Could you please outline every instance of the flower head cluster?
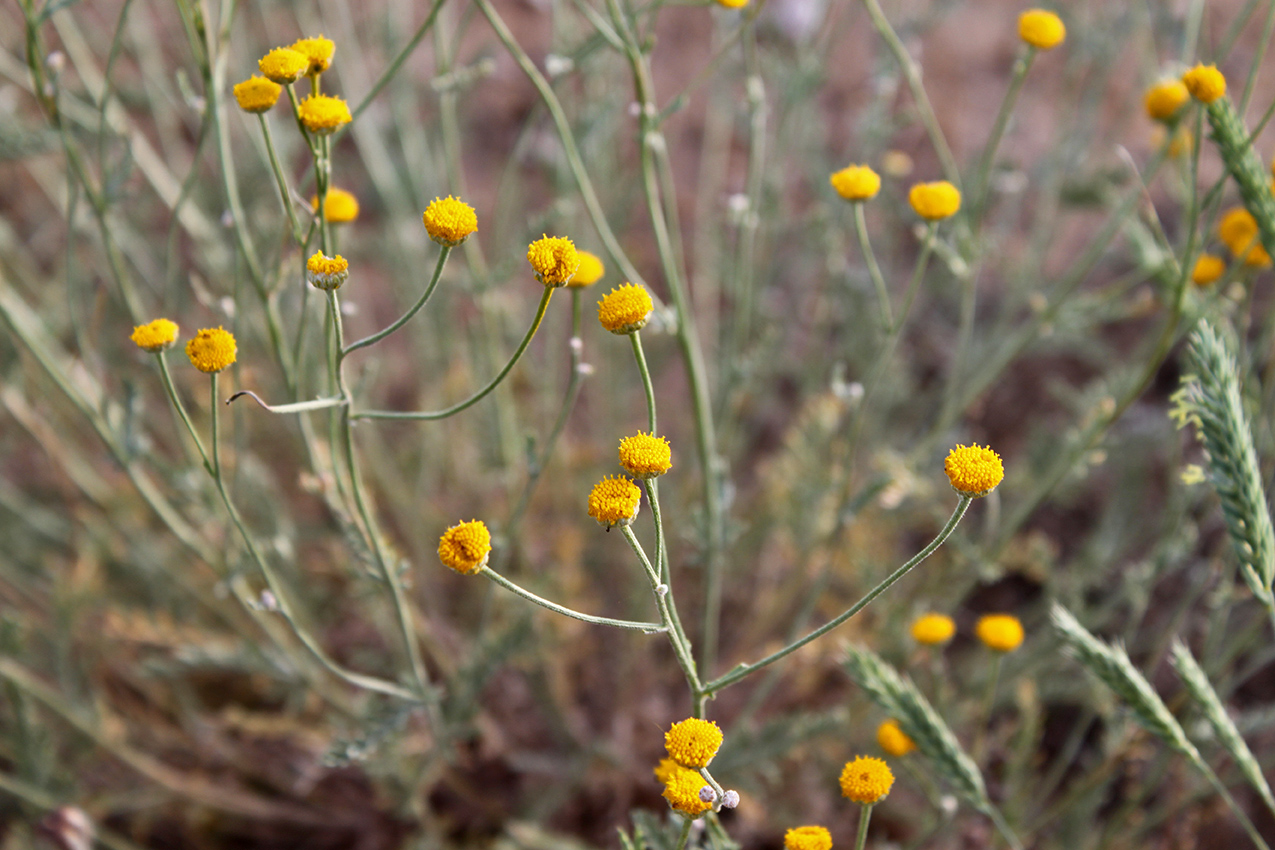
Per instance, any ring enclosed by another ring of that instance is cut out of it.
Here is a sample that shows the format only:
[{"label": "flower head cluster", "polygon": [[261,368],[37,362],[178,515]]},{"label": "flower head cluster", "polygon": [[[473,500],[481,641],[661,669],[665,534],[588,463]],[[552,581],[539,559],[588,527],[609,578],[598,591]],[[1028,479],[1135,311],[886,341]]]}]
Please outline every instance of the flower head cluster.
[{"label": "flower head cluster", "polygon": [[825,827],[814,825],[795,827],[787,830],[784,837],[784,850],[831,850],[832,844],[831,834]]},{"label": "flower head cluster", "polygon": [[893,774],[884,760],[867,756],[860,756],[845,764],[839,780],[843,796],[856,802],[866,805],[876,804],[888,794],[894,782]]},{"label": "flower head cluster", "polygon": [[230,332],[219,327],[214,329],[201,329],[195,337],[187,342],[186,352],[192,364],[203,373],[215,374],[235,363],[237,355],[237,342]]},{"label": "flower head cluster", "polygon": [[439,558],[444,565],[461,574],[470,575],[477,573],[486,565],[492,547],[490,532],[482,521],[472,520],[460,523],[447,529],[440,539],[438,550]]},{"label": "flower head cluster", "polygon": [[321,35],[313,38],[300,39],[292,45],[291,49],[300,53],[306,57],[308,61],[307,74],[317,74],[327,70],[330,66],[335,48],[334,42]]},{"label": "flower head cluster", "polygon": [[576,273],[580,264],[579,253],[570,239],[565,237],[550,237],[546,235],[528,246],[527,258],[539,281],[546,286],[555,287],[566,285]]},{"label": "flower head cluster", "polygon": [[1193,97],[1204,103],[1211,103],[1226,94],[1226,81],[1224,75],[1213,65],[1206,65],[1200,64],[1184,73],[1182,82]]},{"label": "flower head cluster", "polygon": [[1191,279],[1196,286],[1205,287],[1215,282],[1225,273],[1226,263],[1222,257],[1207,253],[1202,253],[1197,260],[1192,270]]},{"label": "flower head cluster", "polygon": [[139,348],[152,353],[157,353],[171,348],[175,343],[180,329],[177,324],[165,318],[158,318],[147,324],[135,327],[130,338]]},{"label": "flower head cluster", "polygon": [[692,819],[698,818],[710,809],[712,804],[700,796],[701,789],[709,786],[697,771],[683,767],[670,759],[663,759],[655,770],[656,777],[665,786],[662,795],[668,802],[670,807]]},{"label": "flower head cluster", "polygon": [[671,467],[671,447],[665,438],[652,436],[639,431],[636,435],[624,438],[619,445],[619,463],[630,474],[641,479],[648,480],[666,473]]},{"label": "flower head cluster", "polygon": [[1006,614],[992,614],[981,617],[976,624],[975,632],[978,639],[991,649],[1000,652],[1009,652],[1018,648],[1024,640],[1024,631],[1020,621],[1016,617]]},{"label": "flower head cluster", "polygon": [[258,67],[262,74],[270,80],[279,84],[286,84],[294,82],[305,74],[310,64],[309,58],[304,54],[290,48],[281,47],[272,50],[259,60]]},{"label": "flower head cluster", "polygon": [[[360,209],[358,199],[353,193],[339,188],[329,187],[323,206],[323,214],[325,221],[331,224],[349,223],[357,219]],[[312,196],[310,202],[312,207],[318,208],[319,200],[317,196]]]},{"label": "flower head cluster", "polygon": [[460,245],[477,230],[478,225],[475,209],[468,204],[450,195],[445,198],[434,198],[422,215],[423,223],[431,239],[440,245],[450,248]]},{"label": "flower head cluster", "polygon": [[1190,98],[1190,94],[1187,88],[1179,79],[1169,79],[1156,84],[1147,90],[1144,97],[1144,103],[1147,114],[1154,120],[1168,122],[1175,118],[1183,106]]},{"label": "flower head cluster", "polygon": [[577,251],[579,262],[576,272],[568,282],[568,286],[580,288],[594,284],[604,276],[605,268],[600,258],[589,251]]},{"label": "flower head cluster", "polygon": [[917,749],[915,742],[899,727],[895,720],[891,719],[880,724],[877,731],[877,740],[879,745],[886,753],[896,757],[901,757]]},{"label": "flower head cluster", "polygon": [[716,723],[693,717],[672,725],[669,731],[665,733],[665,743],[669,756],[679,765],[689,768],[706,768],[722,744],[723,734]]},{"label": "flower head cluster", "polygon": [[247,112],[254,113],[263,113],[271,109],[277,102],[282,91],[282,86],[267,78],[254,75],[248,79],[235,85],[233,89],[233,93],[240,108]]},{"label": "flower head cluster", "polygon": [[1039,50],[1049,50],[1062,43],[1066,35],[1066,28],[1056,13],[1040,9],[1032,9],[1021,13],[1018,23],[1019,35],[1022,41]]},{"label": "flower head cluster", "polygon": [[646,325],[654,308],[653,300],[643,287],[626,283],[608,293],[598,304],[599,321],[608,331],[620,335],[626,335],[636,332]]},{"label": "flower head cluster", "polygon": [[608,529],[617,525],[626,527],[636,518],[640,505],[641,491],[632,481],[623,477],[606,477],[595,485],[588,498],[588,515],[593,518]]},{"label": "flower head cluster", "polygon": [[1223,215],[1218,225],[1218,237],[1227,247],[1233,256],[1250,267],[1264,267],[1271,264],[1271,257],[1259,241],[1259,230],[1257,222],[1253,215],[1245,207],[1237,207],[1229,210]]},{"label": "flower head cluster", "polygon": [[347,260],[340,255],[329,257],[320,252],[316,252],[306,262],[306,277],[308,282],[318,289],[325,291],[335,291],[349,278],[349,265]]},{"label": "flower head cluster", "polygon": [[340,98],[323,95],[309,95],[298,106],[298,115],[302,123],[310,133],[318,135],[329,135],[352,120],[352,115],[346,102]]},{"label": "flower head cluster", "polygon": [[910,189],[908,200],[913,210],[921,217],[930,221],[936,221],[952,217],[961,207],[961,196],[959,190],[947,180],[916,184]]},{"label": "flower head cluster", "polygon": [[851,165],[833,173],[830,177],[830,184],[839,195],[847,201],[856,202],[868,200],[874,197],[879,191],[881,184],[880,176],[870,167],[866,165]]},{"label": "flower head cluster", "polygon": [[951,639],[955,633],[955,623],[951,617],[936,613],[928,613],[918,618],[911,626],[912,637],[919,643],[926,645],[939,645],[945,643]]},{"label": "flower head cluster", "polygon": [[978,498],[986,495],[1000,483],[1004,476],[1002,461],[997,453],[986,447],[958,445],[950,452],[945,461],[945,470],[953,488],[963,495]]}]

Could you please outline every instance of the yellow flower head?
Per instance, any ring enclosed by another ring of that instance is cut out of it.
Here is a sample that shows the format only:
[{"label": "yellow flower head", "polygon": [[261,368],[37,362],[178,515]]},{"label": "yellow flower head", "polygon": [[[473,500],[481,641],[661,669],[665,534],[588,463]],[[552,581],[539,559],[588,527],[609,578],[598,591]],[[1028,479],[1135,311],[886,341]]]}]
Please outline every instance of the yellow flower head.
[{"label": "yellow flower head", "polygon": [[306,277],[308,282],[318,289],[325,291],[333,291],[337,289],[349,278],[349,265],[347,260],[339,254],[334,257],[328,257],[321,252],[317,252],[306,261]]},{"label": "yellow flower head", "polygon": [[438,550],[439,558],[444,565],[461,574],[470,575],[477,573],[486,565],[492,547],[490,532],[482,521],[472,520],[468,522],[462,522],[447,529],[440,539]]},{"label": "yellow flower head", "polygon": [[1020,621],[1016,617],[1006,614],[992,614],[981,617],[976,624],[975,631],[977,638],[990,649],[1000,652],[1009,652],[1018,648],[1024,640],[1024,631]]},{"label": "yellow flower head", "polygon": [[1217,280],[1225,273],[1226,263],[1221,257],[1203,252],[1197,260],[1192,270],[1191,279],[1194,284],[1200,287],[1208,286]]},{"label": "yellow flower head", "polygon": [[1206,65],[1200,64],[1184,73],[1182,79],[1183,83],[1193,97],[1204,103],[1211,103],[1226,94],[1226,81],[1224,75],[1213,65]]},{"label": "yellow flower head", "polygon": [[828,830],[821,826],[809,825],[794,828],[787,830],[784,837],[784,844],[785,850],[831,850],[832,844],[832,839]]},{"label": "yellow flower head", "polygon": [[323,95],[309,95],[301,102],[298,109],[298,114],[302,123],[310,133],[318,135],[329,135],[352,120],[351,112],[346,102],[339,98]]},{"label": "yellow flower head", "polygon": [[477,218],[474,208],[462,201],[449,195],[447,198],[435,198],[423,213],[423,223],[431,239],[441,245],[451,248],[460,245],[477,230]]},{"label": "yellow flower head", "polygon": [[264,113],[275,105],[282,91],[282,86],[275,82],[264,77],[254,75],[248,79],[233,86],[233,93],[240,108],[251,113]]},{"label": "yellow flower head", "polygon": [[877,729],[877,740],[879,745],[886,753],[896,757],[901,757],[908,754],[916,749],[916,744],[910,737],[903,732],[895,720],[891,719],[882,723]]},{"label": "yellow flower head", "polygon": [[1265,268],[1272,265],[1272,260],[1271,256],[1261,244],[1255,241],[1248,250],[1241,255],[1237,255],[1240,260],[1247,266],[1251,268]]},{"label": "yellow flower head", "polygon": [[306,73],[309,66],[309,57],[291,48],[280,47],[272,50],[259,60],[258,65],[260,71],[270,80],[276,83],[285,84],[294,82]]},{"label": "yellow flower head", "polygon": [[986,495],[1000,483],[1004,476],[1002,461],[997,453],[986,447],[957,445],[949,454],[945,461],[945,471],[954,489],[965,495],[978,498]]},{"label": "yellow flower head", "polygon": [[641,492],[633,482],[623,477],[606,477],[595,485],[588,498],[588,515],[593,518],[608,529],[616,525],[625,526],[629,525],[637,515],[640,505]]},{"label": "yellow flower head", "polygon": [[679,770],[685,770],[671,758],[663,758],[654,769],[654,776],[661,785],[666,784],[675,774]]},{"label": "yellow flower head", "polygon": [[944,219],[953,215],[960,209],[961,197],[959,190],[947,180],[915,184],[909,192],[909,203],[917,214],[926,220],[935,221]]},{"label": "yellow flower head", "polygon": [[577,271],[580,264],[579,254],[569,237],[550,237],[546,236],[529,244],[527,258],[539,281],[546,286],[557,287],[567,284]]},{"label": "yellow flower head", "polygon": [[672,725],[669,731],[665,733],[665,743],[669,756],[680,765],[687,768],[706,768],[722,744],[723,734],[716,723],[693,717]]},{"label": "yellow flower head", "polygon": [[1144,99],[1145,108],[1148,116],[1157,121],[1167,122],[1175,117],[1184,104],[1190,99],[1190,94],[1186,87],[1180,80],[1172,79],[1155,84],[1146,91]]},{"label": "yellow flower head", "polygon": [[626,283],[608,293],[598,304],[599,322],[610,332],[621,335],[634,333],[646,325],[654,308],[652,299],[643,287]]},{"label": "yellow flower head", "polygon": [[584,287],[594,284],[604,276],[605,268],[600,258],[589,251],[577,251],[579,262],[576,272],[569,281],[567,286],[576,287]]},{"label": "yellow flower head", "polygon": [[[674,763],[669,769],[664,783],[665,787],[662,794],[673,809],[692,819],[698,818],[711,808],[711,804],[699,796],[701,789],[709,785],[695,770],[682,767]],[[656,768],[658,777],[661,768]]]},{"label": "yellow flower head", "polygon": [[749,0],[716,0],[720,5],[727,8],[736,9],[742,8],[748,4]]},{"label": "yellow flower head", "polygon": [[875,804],[888,795],[894,780],[893,774],[884,760],[875,757],[859,756],[845,765],[839,779],[843,796],[865,805]]},{"label": "yellow flower head", "polygon": [[649,480],[665,473],[671,468],[671,447],[665,438],[657,438],[639,431],[636,435],[624,438],[619,444],[619,463],[627,472],[640,479]]},{"label": "yellow flower head", "polygon": [[942,614],[934,613],[929,613],[920,617],[912,623],[911,631],[912,637],[919,643],[926,645],[939,645],[945,643],[951,639],[955,632],[955,623],[952,618]]},{"label": "yellow flower head", "polygon": [[[350,192],[339,188],[330,187],[326,196],[323,207],[324,218],[328,223],[335,224],[349,223],[357,219],[360,209],[356,196]],[[319,202],[317,196],[312,196],[310,200],[311,206],[317,208]]]},{"label": "yellow flower head", "polygon": [[1032,9],[1021,13],[1018,23],[1019,35],[1022,41],[1040,50],[1049,50],[1062,43],[1065,39],[1066,31],[1064,24],[1055,13],[1040,9]]},{"label": "yellow flower head", "polygon": [[866,165],[851,165],[833,173],[830,177],[830,184],[843,199],[854,202],[867,200],[873,198],[879,191],[881,184],[881,180],[878,174],[870,167]]},{"label": "yellow flower head", "polygon": [[147,324],[135,327],[130,338],[138,347],[151,353],[157,353],[171,348],[175,343],[180,329],[177,324],[165,318],[158,318]]},{"label": "yellow flower head", "polygon": [[1224,243],[1233,254],[1239,254],[1246,250],[1256,239],[1259,231],[1256,220],[1250,212],[1244,207],[1236,207],[1225,212],[1219,222],[1217,230],[1219,239]]},{"label": "yellow flower head", "polygon": [[237,345],[233,334],[220,327],[213,329],[201,329],[195,337],[187,342],[186,352],[192,364],[200,371],[211,374],[219,372],[236,362]]},{"label": "yellow flower head", "polygon": [[335,47],[334,41],[321,36],[298,40],[292,45],[292,49],[307,57],[309,63],[307,73],[316,74],[327,70],[330,66]]}]

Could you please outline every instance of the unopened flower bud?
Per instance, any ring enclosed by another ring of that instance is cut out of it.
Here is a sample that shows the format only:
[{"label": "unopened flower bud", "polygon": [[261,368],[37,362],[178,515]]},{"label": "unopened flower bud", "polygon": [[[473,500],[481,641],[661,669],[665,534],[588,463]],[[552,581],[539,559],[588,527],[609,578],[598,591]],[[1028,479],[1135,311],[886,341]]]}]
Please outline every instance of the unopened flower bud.
[{"label": "unopened flower bud", "polygon": [[700,790],[698,795],[700,800],[706,803],[713,803],[716,799],[716,793],[711,786],[705,785]]},{"label": "unopened flower bud", "polygon": [[721,807],[727,809],[733,809],[738,806],[740,799],[738,792],[731,790],[726,790],[723,795]]}]

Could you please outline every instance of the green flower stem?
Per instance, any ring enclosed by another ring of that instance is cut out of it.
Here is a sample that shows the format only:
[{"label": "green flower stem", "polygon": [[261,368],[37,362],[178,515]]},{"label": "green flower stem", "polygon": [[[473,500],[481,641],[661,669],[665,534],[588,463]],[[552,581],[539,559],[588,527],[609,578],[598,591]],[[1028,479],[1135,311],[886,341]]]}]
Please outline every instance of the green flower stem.
[{"label": "green flower stem", "polygon": [[287,181],[279,161],[271,129],[264,113],[257,113],[266,147],[271,168],[276,180],[281,200],[288,217],[294,241],[300,245],[303,237],[301,228],[296,216],[294,205],[287,185]]},{"label": "green flower stem", "polygon": [[[682,638],[673,623],[673,616],[668,602],[671,591],[668,586],[660,583],[656,572],[636,537],[629,526],[622,526],[621,530],[629,544],[643,565],[651,582],[662,622],[679,664],[695,697],[698,709],[706,692],[700,682],[696,665],[688,643]],[[666,589],[664,593],[659,592],[661,587]]]},{"label": "green flower stem", "polygon": [[701,767],[697,769],[698,774],[708,783],[715,793],[716,797],[714,809],[719,809],[725,794],[725,790],[710,773],[707,767]]},{"label": "green flower stem", "polygon": [[859,824],[856,837],[855,850],[864,850],[866,842],[872,809],[873,805],[870,804],[866,805],[861,805],[861,810]]},{"label": "green flower stem", "polygon": [[393,323],[380,331],[341,348],[338,360],[342,360],[354,351],[370,346],[385,338],[403,326],[420,310],[424,307],[432,295],[439,281],[445,264],[452,249],[447,246],[442,246],[436,266],[430,281],[424,292],[414,305],[401,317]]},{"label": "green flower stem", "polygon": [[867,229],[864,202],[854,202],[852,206],[855,229],[860,248],[876,291],[881,312],[882,326],[889,333],[894,325],[893,313],[887,286],[871,245]]},{"label": "green flower stem", "polygon": [[162,350],[155,353],[160,370],[165,390],[198,451],[206,470],[211,474],[213,470],[212,463],[185,407],[178,394],[174,384],[166,361],[165,352]]},{"label": "green flower stem", "polygon": [[690,833],[694,820],[684,815],[683,816],[683,823],[675,850],[686,850],[688,843]]},{"label": "green flower stem", "polygon": [[1034,46],[1028,45],[1015,63],[1010,83],[993,124],[993,128],[977,166],[970,204],[969,222],[976,231],[983,215],[988,198],[991,174],[997,151],[1007,128],[1008,122],[1028,72],[1038,51]]},{"label": "green flower stem", "polygon": [[489,384],[465,400],[442,410],[432,411],[404,411],[364,410],[351,413],[349,418],[356,419],[435,420],[449,417],[466,409],[481,400],[499,385],[509,373],[524,353],[542,321],[555,288],[546,287],[533,321],[522,341],[508,362]]},{"label": "green flower stem", "polygon": [[295,635],[319,663],[339,678],[356,687],[411,701],[419,701],[420,697],[394,683],[348,670],[327,655],[316,639],[303,628],[294,615],[290,601],[282,583],[259,548],[230,497],[221,465],[219,448],[218,383],[217,372],[210,375],[212,475],[223,504],[240,534],[251,557],[260,570],[277,603],[279,612],[291,627]]},{"label": "green flower stem", "polygon": [[958,503],[950,518],[935,538],[920,551],[874,588],[865,596],[838,617],[785,647],[758,661],[750,664],[741,664],[728,673],[706,684],[702,690],[711,697],[726,687],[742,679],[759,669],[777,661],[833,630],[858,613],[890,587],[939,548],[953,532],[965,514],[972,500],[971,496],[961,495]]},{"label": "green flower stem", "polygon": [[905,47],[885,16],[877,0],[862,0],[874,27],[896,59],[914,99],[919,116],[940,161],[946,179],[959,189],[961,185],[959,171],[956,161],[939,125],[937,118],[923,86],[918,65],[907,52]]},{"label": "green flower stem", "polygon": [[1006,822],[1001,812],[993,805],[989,804],[983,812],[991,821],[1006,842],[1012,850],[1022,850],[1022,845],[1016,835]]},{"label": "green flower stem", "polygon": [[409,41],[405,45],[367,93],[352,111],[352,119],[356,120],[400,69],[419,43],[432,27],[445,0],[436,0],[425,19]]},{"label": "green flower stem", "polygon": [[981,721],[971,751],[971,756],[977,764],[982,762],[984,757],[991,723],[993,717],[1001,667],[1003,659],[1003,653],[996,651],[994,655],[990,677],[981,714]]},{"label": "green flower stem", "polygon": [[484,566],[479,573],[495,583],[519,596],[556,613],[588,623],[644,632],[648,634],[662,633],[668,628],[660,623],[631,621],[589,615],[552,602],[529,591],[488,567]]},{"label": "green flower stem", "polygon": [[640,339],[640,331],[635,331],[629,335],[635,358],[641,375],[646,398],[648,414],[648,433],[652,436],[656,436],[656,411],[655,396],[648,366],[644,354]]}]

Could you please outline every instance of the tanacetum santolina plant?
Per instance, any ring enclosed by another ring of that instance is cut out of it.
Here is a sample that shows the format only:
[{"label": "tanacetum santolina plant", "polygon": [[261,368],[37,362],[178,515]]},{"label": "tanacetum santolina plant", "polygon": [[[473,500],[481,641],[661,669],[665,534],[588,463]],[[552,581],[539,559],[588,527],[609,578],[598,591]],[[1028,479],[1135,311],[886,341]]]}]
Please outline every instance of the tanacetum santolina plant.
[{"label": "tanacetum santolina plant", "polygon": [[682,767],[697,768],[707,767],[722,744],[723,734],[716,723],[698,718],[689,718],[673,725],[665,734],[665,743],[669,756]]},{"label": "tanacetum santolina plant", "polygon": [[1015,650],[1023,643],[1024,631],[1019,619],[1009,614],[992,614],[981,617],[976,624],[975,633],[979,640],[990,649],[1000,652],[1009,652]]},{"label": "tanacetum santolina plant", "polygon": [[1226,269],[1226,262],[1220,257],[1212,254],[1204,253],[1197,260],[1192,270],[1191,279],[1194,284],[1201,287],[1208,286],[1220,278]]},{"label": "tanacetum santolina plant", "polygon": [[815,825],[806,825],[787,830],[784,837],[784,850],[830,850],[833,843],[830,832],[824,827]]},{"label": "tanacetum santolina plant", "polygon": [[666,473],[671,467],[671,447],[665,438],[638,432],[636,435],[624,438],[619,445],[619,463],[630,474],[641,479],[648,480]]},{"label": "tanacetum santolina plant", "polygon": [[220,327],[213,329],[201,329],[195,337],[188,341],[186,348],[187,355],[193,365],[202,372],[211,374],[220,372],[236,362],[237,350],[236,340],[230,332]]},{"label": "tanacetum santolina plant", "polygon": [[259,60],[258,65],[259,69],[264,76],[275,83],[285,84],[294,82],[307,72],[310,62],[309,58],[303,54],[290,48],[281,47],[272,50]]},{"label": "tanacetum santolina plant", "polygon": [[840,775],[839,782],[843,796],[853,801],[866,805],[873,805],[888,795],[894,782],[892,771],[884,760],[868,756],[859,756],[846,763]]},{"label": "tanacetum santolina plant", "polygon": [[546,235],[530,244],[528,248],[527,259],[535,272],[537,279],[546,286],[555,287],[566,285],[576,273],[580,263],[578,252],[570,239],[565,237],[550,237]]},{"label": "tanacetum santolina plant", "polygon": [[[360,209],[357,197],[351,192],[330,186],[325,199],[323,208],[324,220],[331,224],[339,224],[348,223],[356,220],[359,214]],[[311,206],[317,207],[319,202],[317,196],[311,196]]]},{"label": "tanacetum santolina plant", "polygon": [[632,481],[623,477],[606,477],[595,485],[588,498],[588,515],[607,528],[629,525],[637,515],[640,505],[641,491]]},{"label": "tanacetum santolina plant", "polygon": [[892,719],[880,724],[877,731],[877,740],[879,745],[887,754],[897,757],[901,757],[908,754],[916,749],[916,743],[903,732],[896,721]]},{"label": "tanacetum santolina plant", "polygon": [[989,448],[976,445],[966,446],[958,444],[949,454],[945,461],[945,471],[953,488],[961,494],[975,498],[985,496],[1003,480],[1004,472],[1001,459],[998,454]]},{"label": "tanacetum santolina plant", "polygon": [[271,109],[276,103],[282,91],[282,86],[267,78],[258,76],[254,76],[233,86],[233,93],[240,108],[251,113],[263,113]]},{"label": "tanacetum santolina plant", "polygon": [[480,571],[487,563],[491,549],[491,535],[484,522],[477,520],[460,523],[447,529],[439,540],[438,553],[441,562],[452,570],[465,575],[471,575]]},{"label": "tanacetum santolina plant", "polygon": [[309,132],[316,135],[329,135],[352,120],[351,112],[345,101],[339,98],[325,95],[309,95],[301,102],[298,109],[299,118]]},{"label": "tanacetum santolina plant", "polygon": [[317,74],[327,70],[330,66],[335,48],[335,43],[321,35],[316,37],[301,39],[295,42],[290,48],[307,57],[309,62],[307,73],[312,74]]},{"label": "tanacetum santolina plant", "polygon": [[599,320],[603,327],[614,334],[623,335],[634,333],[646,325],[654,308],[653,300],[643,287],[628,282],[608,293],[598,304]]},{"label": "tanacetum santolina plant", "polygon": [[422,215],[423,223],[431,239],[437,243],[449,248],[458,246],[477,230],[477,219],[475,210],[469,204],[451,196],[444,198],[434,198]]},{"label": "tanacetum santolina plant", "polygon": [[692,819],[698,818],[711,809],[712,803],[701,796],[701,790],[710,786],[697,771],[673,763],[665,773],[663,796],[674,810]]},{"label": "tanacetum santolina plant", "polygon": [[1192,97],[1206,104],[1211,103],[1225,95],[1227,86],[1224,75],[1213,65],[1206,65],[1200,64],[1189,70],[1182,76],[1182,81]]},{"label": "tanacetum santolina plant", "polygon": [[881,186],[881,180],[879,176],[873,169],[866,165],[851,165],[833,173],[830,177],[830,184],[841,197],[848,201],[856,202],[868,200],[876,196]]},{"label": "tanacetum santolina plant", "polygon": [[1019,16],[1018,27],[1019,35],[1022,41],[1039,50],[1049,50],[1062,43],[1065,39],[1066,31],[1064,24],[1055,13],[1040,9],[1033,9],[1024,12]]},{"label": "tanacetum santolina plant", "polygon": [[175,343],[180,329],[177,324],[165,318],[158,318],[147,324],[135,327],[130,338],[139,348],[152,353],[157,353],[171,348]]},{"label": "tanacetum santolina plant", "polygon": [[581,288],[594,284],[605,275],[605,267],[600,258],[591,252],[580,250],[578,254],[579,263],[575,273],[568,282],[568,286],[575,288]]},{"label": "tanacetum santolina plant", "polygon": [[1180,110],[1190,98],[1190,94],[1187,88],[1180,80],[1172,79],[1155,84],[1146,91],[1144,98],[1144,104],[1148,116],[1157,121],[1167,122],[1176,117]]},{"label": "tanacetum santolina plant", "polygon": [[327,257],[321,252],[317,252],[307,259],[306,268],[306,276],[309,283],[319,289],[326,291],[333,291],[339,288],[349,277],[349,270],[348,261],[340,255],[333,257]]},{"label": "tanacetum santolina plant", "polygon": [[919,643],[926,645],[937,645],[945,643],[954,636],[956,627],[953,618],[937,613],[929,613],[918,618],[911,626],[911,636]]},{"label": "tanacetum santolina plant", "polygon": [[919,216],[930,221],[936,221],[952,217],[961,207],[961,196],[959,190],[947,180],[915,184],[910,190],[908,198],[910,205]]}]

